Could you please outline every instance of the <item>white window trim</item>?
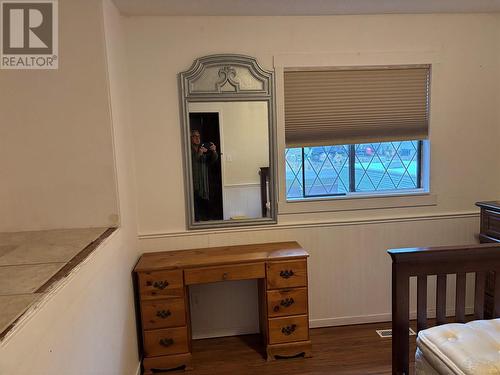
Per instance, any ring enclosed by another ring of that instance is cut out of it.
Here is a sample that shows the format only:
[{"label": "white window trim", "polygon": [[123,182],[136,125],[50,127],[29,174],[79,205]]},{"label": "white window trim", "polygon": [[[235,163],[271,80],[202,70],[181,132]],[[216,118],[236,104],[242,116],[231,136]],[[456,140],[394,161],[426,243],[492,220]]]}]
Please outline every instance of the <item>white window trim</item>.
[{"label": "white window trim", "polygon": [[437,204],[437,195],[429,193],[416,192],[409,193],[378,195],[351,197],[312,199],[305,199],[294,201],[278,202],[278,209],[280,214],[311,213],[318,212],[328,212],[375,209],[382,209],[408,207],[433,206]]},{"label": "white window trim", "polygon": [[[284,54],[274,56],[274,62],[276,89],[276,99],[278,182],[278,214],[287,214],[321,212],[326,212],[407,207],[437,206],[437,195],[432,193],[430,179],[431,166],[430,159],[430,142],[425,140],[424,144],[422,166],[425,172],[422,176],[422,182],[423,188],[409,191],[389,191],[369,193],[354,193],[344,196],[314,198],[308,198],[293,200],[286,200],[285,156],[284,97],[284,68],[328,67],[337,66],[409,65],[414,64],[430,64],[432,68],[430,108],[433,108],[432,97],[436,97],[437,84],[435,79],[439,64],[438,53],[431,51],[407,52],[358,52],[307,54]],[[432,126],[429,126],[429,139],[431,139]]]}]

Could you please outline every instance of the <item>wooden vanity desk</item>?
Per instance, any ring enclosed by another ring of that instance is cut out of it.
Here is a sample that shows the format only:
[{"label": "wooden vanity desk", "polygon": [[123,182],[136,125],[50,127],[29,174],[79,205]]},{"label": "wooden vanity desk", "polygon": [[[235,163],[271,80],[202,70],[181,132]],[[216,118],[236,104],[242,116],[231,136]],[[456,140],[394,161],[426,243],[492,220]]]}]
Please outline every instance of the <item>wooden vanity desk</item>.
[{"label": "wooden vanity desk", "polygon": [[191,335],[189,305],[189,285],[235,280],[258,279],[259,297],[260,327],[268,361],[280,357],[311,356],[311,344],[309,336],[307,260],[308,254],[297,242],[281,242],[260,244],[149,253],[143,254],[134,270],[134,279],[140,310],[140,325],[144,374],[185,366],[190,368],[191,350]]}]

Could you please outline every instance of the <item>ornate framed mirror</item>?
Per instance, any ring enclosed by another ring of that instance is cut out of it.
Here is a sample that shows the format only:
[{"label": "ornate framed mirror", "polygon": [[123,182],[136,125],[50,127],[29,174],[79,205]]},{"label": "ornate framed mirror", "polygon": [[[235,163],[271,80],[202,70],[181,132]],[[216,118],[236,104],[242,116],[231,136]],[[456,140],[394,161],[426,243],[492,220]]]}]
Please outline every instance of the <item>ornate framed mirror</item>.
[{"label": "ornate framed mirror", "polygon": [[195,60],[191,68],[179,74],[182,118],[187,215],[187,225],[189,229],[268,224],[276,223],[277,211],[275,181],[276,176],[274,80],[273,72],[263,69],[254,58],[242,55],[225,54],[205,56]]}]

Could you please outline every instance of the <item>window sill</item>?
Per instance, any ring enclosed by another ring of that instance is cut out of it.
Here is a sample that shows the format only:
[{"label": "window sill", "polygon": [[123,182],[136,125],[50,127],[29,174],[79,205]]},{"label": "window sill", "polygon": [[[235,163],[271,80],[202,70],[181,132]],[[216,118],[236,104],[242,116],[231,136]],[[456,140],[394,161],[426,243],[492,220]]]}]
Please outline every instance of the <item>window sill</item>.
[{"label": "window sill", "polygon": [[349,211],[360,210],[398,208],[405,207],[433,206],[437,205],[437,195],[424,192],[420,192],[410,193],[400,193],[361,195],[355,195],[336,197],[313,198],[282,202],[278,202],[278,214],[292,214],[322,212]]}]

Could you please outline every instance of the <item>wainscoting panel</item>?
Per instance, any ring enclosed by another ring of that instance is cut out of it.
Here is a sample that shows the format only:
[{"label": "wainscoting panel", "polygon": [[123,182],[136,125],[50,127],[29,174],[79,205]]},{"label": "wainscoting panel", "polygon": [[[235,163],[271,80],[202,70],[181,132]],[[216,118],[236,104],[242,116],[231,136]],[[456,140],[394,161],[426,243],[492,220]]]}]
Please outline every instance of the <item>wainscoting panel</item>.
[{"label": "wainscoting panel", "polygon": [[[269,242],[296,240],[310,253],[308,273],[309,281],[309,299],[311,326],[316,327],[391,320],[391,260],[386,251],[390,248],[469,244],[476,243],[475,235],[479,227],[478,214],[444,216],[381,221],[292,225],[281,225],[266,227],[163,234],[143,236],[140,240],[141,251],[155,251]],[[256,312],[257,301],[251,287],[243,287],[238,291],[224,283],[197,290],[203,301],[210,301],[210,306],[201,304],[193,306],[193,316],[211,316],[201,326],[193,327],[193,336],[206,337],[222,332],[229,335],[228,330],[221,327],[233,328],[234,334],[248,331],[249,323],[249,317],[247,313],[232,312],[231,327],[226,326],[226,312],[232,303],[245,303],[247,310]],[[430,290],[428,307],[432,311],[434,291]],[[454,302],[451,296],[446,307],[453,308]],[[434,283],[430,279],[428,287],[433,288]],[[415,310],[417,304],[413,303],[410,310]],[[450,279],[449,288],[454,286]]]},{"label": "wainscoting panel", "polygon": [[260,184],[256,183],[251,183],[247,184],[243,184],[225,185],[223,189],[224,199],[223,197],[224,207],[224,220],[229,220],[229,219],[243,216],[249,218],[262,217],[260,191]]}]

